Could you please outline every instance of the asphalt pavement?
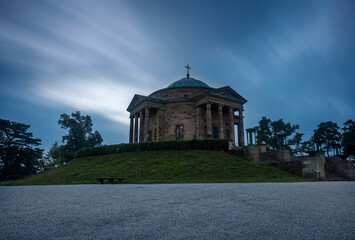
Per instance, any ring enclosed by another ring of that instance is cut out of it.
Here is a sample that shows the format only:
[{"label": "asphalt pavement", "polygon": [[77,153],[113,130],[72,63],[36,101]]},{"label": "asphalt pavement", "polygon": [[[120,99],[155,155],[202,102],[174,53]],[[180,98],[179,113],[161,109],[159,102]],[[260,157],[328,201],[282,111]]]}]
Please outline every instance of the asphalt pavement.
[{"label": "asphalt pavement", "polygon": [[314,182],[312,183],[300,183],[198,184],[124,185],[77,185],[0,187],[0,239],[169,239],[323,239],[355,239],[355,182]]}]

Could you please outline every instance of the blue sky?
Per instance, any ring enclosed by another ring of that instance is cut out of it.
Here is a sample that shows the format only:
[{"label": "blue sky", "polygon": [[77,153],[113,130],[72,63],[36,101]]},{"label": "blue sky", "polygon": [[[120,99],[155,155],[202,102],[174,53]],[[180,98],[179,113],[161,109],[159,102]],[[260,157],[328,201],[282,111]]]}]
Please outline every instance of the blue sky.
[{"label": "blue sky", "polygon": [[230,86],[249,101],[245,106],[245,128],[256,126],[262,115],[275,120],[282,118],[287,122],[300,125],[300,132],[305,133],[304,141],[310,137],[317,124],[324,121],[333,121],[341,125],[348,119],[355,119],[355,0],[290,1],[209,1],[205,0],[175,1],[64,1],[9,1],[0,0],[0,118],[29,124],[35,137],[42,139],[43,147],[47,149],[65,133],[57,124],[60,114],[76,111],[91,115],[94,123],[94,129],[101,133],[105,144],[128,142],[129,118],[126,109],[134,94],[148,95],[154,91],[166,87],[174,81],[184,77],[186,63],[191,65],[191,77],[201,80],[213,87]]}]

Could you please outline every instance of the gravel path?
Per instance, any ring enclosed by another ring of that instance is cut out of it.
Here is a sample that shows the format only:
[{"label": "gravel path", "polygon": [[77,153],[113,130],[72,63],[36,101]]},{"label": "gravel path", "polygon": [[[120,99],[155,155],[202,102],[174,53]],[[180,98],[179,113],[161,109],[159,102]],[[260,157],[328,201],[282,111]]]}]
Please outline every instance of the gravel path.
[{"label": "gravel path", "polygon": [[163,239],[327,239],[355,239],[355,182],[321,182],[317,183],[267,183],[245,184],[173,184],[151,185],[85,185],[0,187],[0,239]]}]

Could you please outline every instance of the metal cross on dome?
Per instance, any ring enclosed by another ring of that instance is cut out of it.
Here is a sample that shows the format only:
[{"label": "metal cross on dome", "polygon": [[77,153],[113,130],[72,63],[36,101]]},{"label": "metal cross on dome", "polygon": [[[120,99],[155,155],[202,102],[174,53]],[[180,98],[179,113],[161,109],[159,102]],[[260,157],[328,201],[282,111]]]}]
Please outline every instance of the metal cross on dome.
[{"label": "metal cross on dome", "polygon": [[187,66],[184,67],[187,69],[187,76],[186,74],[187,78],[189,78],[190,74],[189,73],[189,69],[191,69],[191,67],[189,65],[188,63]]}]

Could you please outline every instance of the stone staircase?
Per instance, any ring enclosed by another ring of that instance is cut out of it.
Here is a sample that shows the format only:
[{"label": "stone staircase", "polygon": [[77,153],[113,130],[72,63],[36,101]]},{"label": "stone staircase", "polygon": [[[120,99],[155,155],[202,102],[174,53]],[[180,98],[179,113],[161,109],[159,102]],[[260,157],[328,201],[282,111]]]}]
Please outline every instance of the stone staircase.
[{"label": "stone staircase", "polygon": [[325,162],[325,179],[324,177],[323,181],[349,181],[349,179],[347,179],[345,173],[342,171],[337,170],[336,166],[332,163],[327,162],[326,164]]},{"label": "stone staircase", "polygon": [[271,163],[269,164],[273,163],[277,163],[277,161],[276,161],[274,156],[272,152],[263,152],[265,153],[261,153],[260,156],[260,161],[262,162]]},{"label": "stone staircase", "polygon": [[326,177],[323,179],[321,180],[326,181],[350,181],[350,180],[343,176],[339,175],[335,173],[329,172],[326,171]]}]

